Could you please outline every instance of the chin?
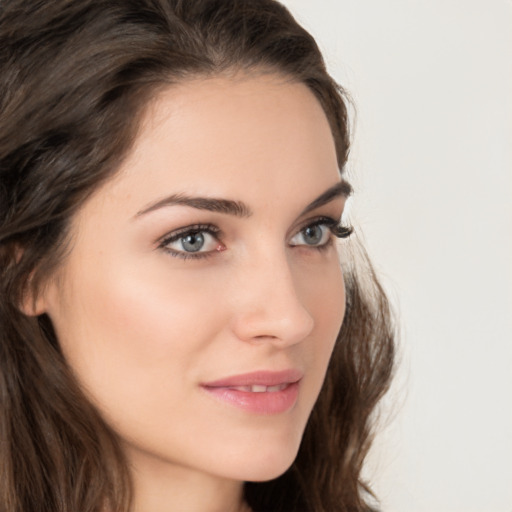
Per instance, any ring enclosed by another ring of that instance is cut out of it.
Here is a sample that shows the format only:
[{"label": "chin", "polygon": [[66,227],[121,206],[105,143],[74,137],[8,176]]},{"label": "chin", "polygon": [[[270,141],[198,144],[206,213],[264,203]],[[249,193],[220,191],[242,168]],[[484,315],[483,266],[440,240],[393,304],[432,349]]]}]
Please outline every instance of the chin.
[{"label": "chin", "polygon": [[288,450],[276,449],[271,452],[263,450],[250,460],[243,461],[243,466],[240,473],[240,480],[255,482],[262,482],[272,480],[279,477],[288,470],[293,463],[297,455],[299,445]]},{"label": "chin", "polygon": [[279,477],[287,471],[291,466],[294,460],[293,458],[288,464],[280,468],[270,468],[253,472],[247,478],[243,478],[245,482],[264,482],[273,480]]},{"label": "chin", "polygon": [[231,477],[238,475],[238,480],[257,482],[269,481],[277,478],[287,471],[296,459],[303,437],[306,422],[302,416],[300,417],[295,416],[285,421],[276,420],[278,424],[271,422],[267,424],[261,423],[257,426],[253,425],[249,428],[232,436],[228,448],[223,443],[223,457],[224,469],[230,468]]}]

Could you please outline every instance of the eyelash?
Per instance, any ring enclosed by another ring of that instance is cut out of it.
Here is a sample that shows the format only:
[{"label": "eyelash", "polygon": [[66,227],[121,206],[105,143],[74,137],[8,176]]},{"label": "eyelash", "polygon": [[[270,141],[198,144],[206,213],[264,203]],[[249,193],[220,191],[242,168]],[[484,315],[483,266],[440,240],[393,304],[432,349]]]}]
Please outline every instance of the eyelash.
[{"label": "eyelash", "polygon": [[[299,232],[307,228],[321,225],[325,225],[330,231],[333,236],[340,239],[344,239],[349,237],[353,232],[353,227],[349,226],[345,226],[340,223],[340,221],[330,217],[322,217],[306,225],[299,230]],[[311,246],[311,248],[321,249],[330,245],[327,243],[320,246]]]},{"label": "eyelash", "polygon": [[167,235],[160,241],[158,247],[174,257],[185,259],[200,259],[212,256],[216,251],[201,252],[195,253],[192,252],[188,253],[184,251],[182,252],[173,250],[168,247],[171,243],[175,242],[191,234],[206,233],[218,239],[222,234],[220,229],[213,225],[209,224],[195,224],[197,225],[192,225],[182,228]]},{"label": "eyelash", "polygon": [[[213,256],[217,251],[215,250],[203,252],[195,252],[178,251],[168,248],[170,244],[179,240],[187,236],[202,233],[206,233],[217,239],[222,238],[222,231],[217,227],[210,224],[197,224],[182,228],[167,235],[159,241],[158,248],[161,249],[171,256],[183,259],[204,259]],[[348,238],[353,233],[353,228],[349,226],[344,226],[336,219],[329,217],[320,217],[299,229],[296,234],[300,233],[306,229],[324,225],[328,229],[334,237],[342,239]],[[326,243],[316,246],[314,245],[308,246],[304,244],[295,246],[296,247],[304,246],[319,251],[325,250],[332,245],[332,236]]]}]

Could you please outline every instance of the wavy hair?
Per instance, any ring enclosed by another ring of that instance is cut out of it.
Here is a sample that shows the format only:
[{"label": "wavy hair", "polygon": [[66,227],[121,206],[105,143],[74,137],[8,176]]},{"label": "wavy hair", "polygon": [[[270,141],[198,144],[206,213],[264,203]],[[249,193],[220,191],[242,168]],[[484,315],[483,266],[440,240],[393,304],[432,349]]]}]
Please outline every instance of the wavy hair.
[{"label": "wavy hair", "polygon": [[[28,317],[19,308],[27,296],[35,295],[65,256],[70,219],[93,191],[115,174],[134,141],[144,109],[159,90],[187,80],[237,71],[278,73],[308,86],[322,106],[332,129],[341,176],[348,158],[349,136],[346,93],[327,73],[322,56],[312,36],[303,29],[280,3],[270,0],[1,0],[0,5],[0,512],[71,512],[129,512],[132,495],[129,469],[115,433],[85,396],[62,355],[48,316]],[[362,247],[355,247],[345,269],[347,308],[323,388],[309,420],[297,458],[289,470],[273,481],[245,484],[245,498],[254,511],[362,512],[372,510],[367,501],[370,490],[360,475],[372,438],[373,411],[388,387],[393,370],[394,334],[388,302]]]}]

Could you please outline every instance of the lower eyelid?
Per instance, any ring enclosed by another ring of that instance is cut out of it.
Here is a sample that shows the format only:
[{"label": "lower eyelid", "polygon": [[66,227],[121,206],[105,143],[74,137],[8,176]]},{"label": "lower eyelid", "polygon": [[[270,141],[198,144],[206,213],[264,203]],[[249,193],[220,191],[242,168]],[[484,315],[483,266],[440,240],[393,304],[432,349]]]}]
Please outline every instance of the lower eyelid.
[{"label": "lower eyelid", "polygon": [[178,258],[184,260],[204,260],[216,254],[216,251],[210,251],[193,253],[189,253],[182,251],[177,251],[170,249],[164,247],[162,250],[167,254],[175,258]]}]

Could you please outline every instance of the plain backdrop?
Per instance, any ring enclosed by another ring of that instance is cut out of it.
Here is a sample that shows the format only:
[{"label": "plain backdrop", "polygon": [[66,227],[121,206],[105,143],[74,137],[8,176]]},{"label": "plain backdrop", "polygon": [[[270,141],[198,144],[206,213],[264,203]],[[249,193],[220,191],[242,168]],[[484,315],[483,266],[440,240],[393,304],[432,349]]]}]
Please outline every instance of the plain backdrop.
[{"label": "plain backdrop", "polygon": [[398,304],[401,329],[401,360],[396,382],[383,407],[382,425],[367,471],[386,512],[512,512],[512,2],[508,0],[286,0],[285,4],[320,43],[332,75],[351,93],[357,112],[349,173],[356,189],[350,214],[364,234],[370,252],[394,303]]}]

